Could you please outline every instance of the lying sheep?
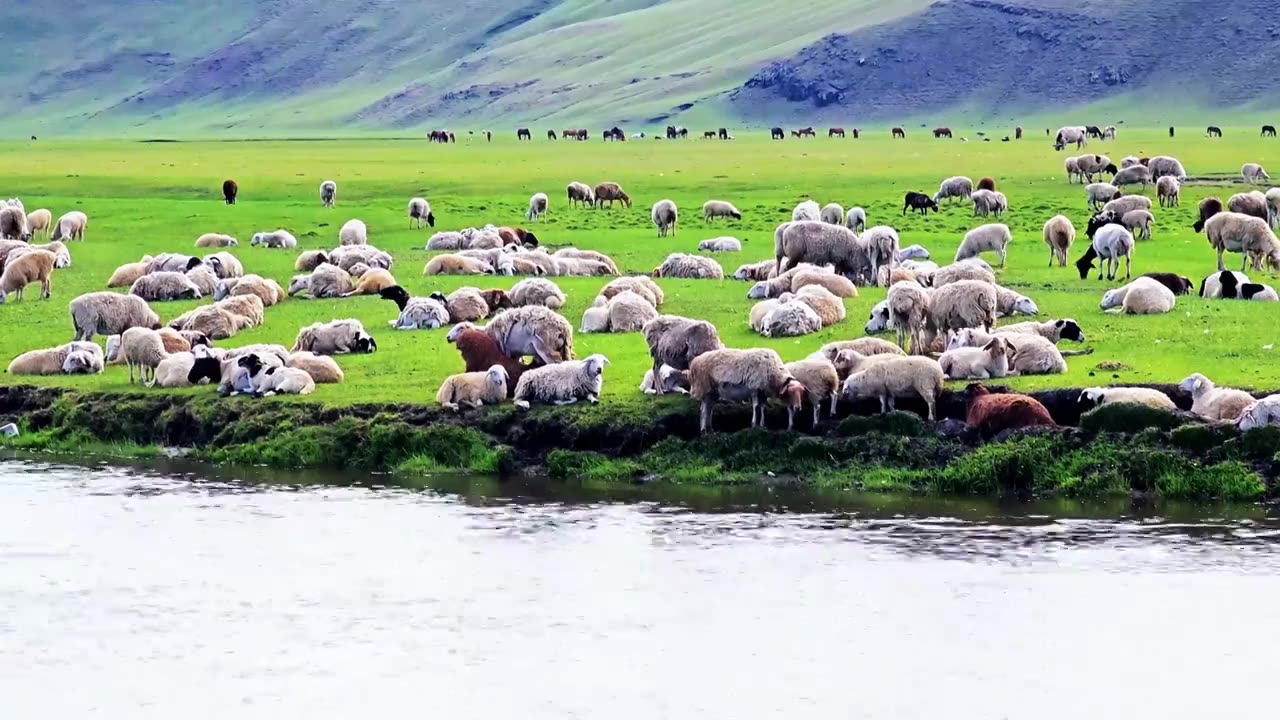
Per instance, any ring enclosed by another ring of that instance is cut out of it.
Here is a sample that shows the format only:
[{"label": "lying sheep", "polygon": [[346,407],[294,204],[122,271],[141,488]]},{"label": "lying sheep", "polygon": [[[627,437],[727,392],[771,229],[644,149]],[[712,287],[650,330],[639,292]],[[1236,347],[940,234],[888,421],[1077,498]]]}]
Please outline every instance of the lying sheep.
[{"label": "lying sheep", "polygon": [[344,382],[345,376],[339,365],[333,358],[306,351],[289,353],[285,366],[289,368],[300,370],[307,373],[315,384],[331,384]]},{"label": "lying sheep", "polygon": [[905,248],[901,248],[898,252],[896,257],[897,263],[904,263],[908,261],[923,260],[928,260],[930,256],[929,250],[918,244],[914,244]]},{"label": "lying sheep", "polygon": [[352,219],[344,223],[339,232],[339,245],[345,246],[354,245],[364,245],[368,244],[368,232],[366,224],[362,221],[358,219]]},{"label": "lying sheep", "polygon": [[194,246],[198,248],[221,247],[233,247],[238,246],[238,240],[228,235],[215,233],[206,233],[199,236],[195,242]]},{"label": "lying sheep", "polygon": [[199,290],[201,297],[210,296],[215,293],[219,279],[210,268],[204,265],[200,265],[184,273],[185,277]]},{"label": "lying sheep", "polygon": [[429,238],[425,249],[428,251],[439,251],[443,250],[454,251],[468,249],[468,244],[462,233],[454,231],[442,231],[434,234]]},{"label": "lying sheep", "polygon": [[1086,411],[1104,405],[1121,403],[1144,406],[1172,412],[1177,410],[1175,403],[1164,393],[1155,389],[1132,387],[1092,387],[1083,389],[1078,400],[1078,404],[1082,410]]},{"label": "lying sheep", "polygon": [[1067,371],[1067,364],[1060,350],[1049,340],[1036,334],[1001,332],[993,335],[973,327],[956,332],[949,340],[946,347],[948,351],[960,348],[979,348],[984,347],[997,337],[1002,337],[1011,353],[1010,374],[1019,375],[1052,374],[1061,374]]},{"label": "lying sheep", "polygon": [[1007,246],[1012,240],[1012,235],[1008,226],[1003,224],[986,224],[967,232],[953,259],[957,262],[978,256],[984,252],[997,252],[1000,257],[999,267],[1004,267],[1007,254]]},{"label": "lying sheep", "polygon": [[328,298],[336,298],[344,296],[353,290],[354,284],[351,277],[346,271],[331,264],[322,264],[309,274],[295,276],[291,279],[288,290],[288,295],[292,297],[299,293],[304,292],[310,297],[315,299]]},{"label": "lying sheep", "polygon": [[1218,271],[1224,271],[1223,255],[1225,251],[1239,252],[1243,255],[1242,272],[1252,260],[1254,270],[1262,270],[1264,259],[1272,269],[1280,269],[1280,242],[1266,220],[1249,215],[1228,211],[1213,216],[1204,225],[1207,241],[1217,251]]},{"label": "lying sheep", "polygon": [[675,392],[681,394],[689,394],[689,383],[688,372],[675,369],[663,364],[660,369],[658,376],[661,383],[654,381],[654,373],[652,369],[646,370],[639,389],[646,395]]},{"label": "lying sheep", "polygon": [[606,284],[601,290],[599,294],[607,299],[621,292],[629,290],[635,292],[643,297],[656,308],[661,306],[665,301],[665,293],[653,280],[646,276],[623,276],[615,279]]},{"label": "lying sheep", "polygon": [[152,259],[148,267],[147,273],[166,272],[183,273],[202,264],[201,259],[190,255],[175,253],[161,253]]},{"label": "lying sheep", "polygon": [[757,303],[750,308],[748,319],[748,327],[755,332],[763,334],[765,326],[765,320],[771,313],[793,297],[789,292],[777,299],[772,299]]},{"label": "lying sheep", "polygon": [[982,347],[960,347],[944,351],[938,362],[946,379],[984,379],[1005,377],[1010,372],[1010,357],[1014,352],[1004,337],[998,335]]},{"label": "lying sheep", "polygon": [[895,409],[895,398],[916,395],[922,398],[928,407],[927,418],[931,421],[936,419],[936,406],[944,387],[944,376],[941,368],[937,362],[927,357],[911,356],[904,357],[890,356],[869,365],[864,369],[850,375],[844,382],[842,396],[850,400],[873,397],[879,398],[882,413]]},{"label": "lying sheep", "polygon": [[97,357],[96,365],[101,372],[103,354],[101,348],[90,342],[71,342],[64,345],[51,348],[28,351],[17,356],[8,366],[7,373],[14,375],[48,375],[63,374],[67,372],[66,368],[68,357],[73,353],[83,353]]},{"label": "lying sheep", "polygon": [[261,232],[253,234],[250,245],[255,246],[261,245],[264,247],[278,249],[282,248],[289,249],[297,247],[297,241],[296,237],[287,231],[282,229],[278,229],[271,232]]},{"label": "lying sheep", "polygon": [[456,374],[446,378],[438,391],[436,400],[443,408],[457,412],[461,405],[465,404],[477,409],[486,404],[498,404],[507,397],[508,374],[505,368],[499,364],[490,367],[487,371]]},{"label": "lying sheep", "polygon": [[377,268],[368,268],[362,265],[364,271],[360,273],[358,280],[354,282],[354,288],[341,296],[348,297],[362,295],[380,294],[382,290],[398,285],[395,278],[388,270]]},{"label": "lying sheep", "polygon": [[464,361],[466,372],[483,372],[494,365],[500,365],[508,372],[507,397],[511,396],[520,377],[529,367],[513,359],[503,352],[491,337],[482,329],[477,328],[470,323],[464,322],[457,325],[448,332],[445,339],[456,346]]},{"label": "lying sheep", "polygon": [[331,180],[324,180],[320,186],[320,198],[322,202],[322,207],[331,208],[335,206],[337,193],[337,183]]},{"label": "lying sheep", "polygon": [[1003,317],[1016,314],[1031,315],[1038,315],[1038,307],[1032,299],[1002,286],[996,286],[996,307],[998,316]]},{"label": "lying sheep", "polygon": [[[431,299],[444,305],[448,311],[448,322],[455,323],[480,320],[487,317],[495,310],[508,308],[513,306],[506,292],[499,290],[482,292],[476,287],[461,287],[446,297],[441,293],[432,293]],[[384,299],[390,299],[384,292],[380,292]]]},{"label": "lying sheep", "polygon": [[234,313],[223,307],[214,305],[199,307],[175,319],[170,326],[180,331],[199,332],[212,339],[219,340],[232,337],[241,330],[253,327],[253,323],[250,318]]},{"label": "lying sheep", "polygon": [[265,307],[270,307],[283,301],[286,296],[285,290],[273,279],[266,279],[254,274],[248,274],[238,278],[230,278],[219,283],[214,295],[215,300],[221,300],[229,296],[246,295],[253,295],[259,298]]},{"label": "lying sheep", "polygon": [[816,312],[824,327],[843,321],[846,316],[846,309],[840,298],[821,285],[806,285],[796,290],[794,301],[807,305]]},{"label": "lying sheep", "polygon": [[352,246],[339,246],[328,253],[330,263],[348,271],[353,266],[358,263],[362,263],[372,268],[391,269],[394,263],[394,258],[389,254],[371,245],[356,245]]},{"label": "lying sheep", "polygon": [[434,257],[426,264],[423,275],[494,274],[494,268],[483,261],[456,254],[447,254]]},{"label": "lying sheep", "polygon": [[543,278],[527,278],[515,284],[508,294],[513,307],[520,307],[532,305],[544,306],[554,310],[562,308],[567,299],[564,293],[555,283]]},{"label": "lying sheep", "polygon": [[1060,214],[1055,216],[1045,223],[1043,230],[1044,243],[1050,248],[1049,268],[1053,266],[1055,258],[1058,262],[1060,267],[1065,267],[1067,263],[1067,256],[1075,236],[1075,230],[1070,220],[1066,217]]},{"label": "lying sheep", "polygon": [[[689,370],[691,361],[699,355],[724,348],[716,328],[709,322],[672,315],[661,315],[643,325],[642,332],[653,361],[651,369],[655,375],[659,374],[661,366],[667,365],[677,370]],[[663,390],[659,388],[656,394],[663,394]]]},{"label": "lying sheep", "polygon": [[1039,322],[1031,321],[1001,326],[999,330],[1000,334],[1016,334],[1021,333],[1037,335],[1046,339],[1056,344],[1064,339],[1080,343],[1085,342],[1085,335],[1077,322],[1070,318]]},{"label": "lying sheep", "polygon": [[322,355],[329,355],[349,353],[370,353],[376,351],[377,345],[373,337],[366,332],[359,320],[347,319],[345,320],[334,320],[327,323],[318,322],[300,329],[290,352],[307,351]]},{"label": "lying sheep", "polygon": [[1132,232],[1136,238],[1151,240],[1151,227],[1154,221],[1154,215],[1148,210],[1137,209],[1125,213],[1121,218],[1121,224]]},{"label": "lying sheep", "polygon": [[821,210],[817,202],[810,200],[805,200],[797,205],[793,211],[792,218],[792,222],[799,222],[803,221],[812,222],[821,222]]},{"label": "lying sheep", "polygon": [[658,236],[663,237],[670,233],[675,236],[677,221],[677,205],[669,199],[663,199],[654,204],[651,210],[651,218],[657,229]]},{"label": "lying sheep", "polygon": [[1163,284],[1150,278],[1139,277],[1128,285],[1106,292],[1100,305],[1105,310],[1119,305],[1125,314],[1163,314],[1171,311],[1175,305],[1176,299],[1173,293]]},{"label": "lying sheep", "polygon": [[838,297],[858,297],[857,289],[853,282],[843,276],[809,267],[803,267],[798,269],[790,279],[790,290],[797,291],[807,286],[820,286]]},{"label": "lying sheep", "polygon": [[77,350],[68,354],[63,364],[63,373],[68,375],[81,374],[100,374],[104,368],[101,356],[87,351]]},{"label": "lying sheep", "polygon": [[645,324],[657,317],[658,313],[654,306],[641,296],[633,291],[625,291],[615,295],[607,301],[608,323],[609,332],[640,332]]},{"label": "lying sheep", "polygon": [[712,412],[717,399],[738,402],[750,400],[752,404],[751,427],[764,427],[765,404],[770,396],[783,398],[789,406],[799,406],[805,393],[804,387],[789,374],[776,351],[765,348],[747,350],[716,349],[705,352],[694,358],[689,367],[690,395],[700,403],[700,429],[703,434],[713,431]]},{"label": "lying sheep", "polygon": [[547,211],[548,203],[548,198],[545,193],[539,192],[532,195],[529,202],[528,209],[525,216],[528,221],[535,221],[540,220],[545,222],[545,215]]},{"label": "lying sheep", "polygon": [[310,272],[321,264],[330,262],[327,253],[321,250],[308,250],[299,254],[294,265],[295,270],[301,272]]},{"label": "lying sheep", "polygon": [[995,394],[979,383],[975,383],[966,388],[966,424],[977,429],[984,437],[992,437],[1008,430],[1038,426],[1056,426],[1055,421],[1041,402],[1029,396],[1016,393],[1003,393]]},{"label": "lying sheep", "polygon": [[573,331],[568,321],[545,306],[531,305],[500,312],[484,329],[503,351],[512,358],[534,356],[544,364],[558,363],[573,359]]},{"label": "lying sheep", "polygon": [[203,264],[211,270],[218,279],[227,279],[243,277],[244,273],[243,266],[235,256],[227,252],[218,252],[206,256],[203,260]]},{"label": "lying sheep", "polygon": [[1247,275],[1238,272],[1228,271],[1222,271],[1210,275],[1204,278],[1200,286],[1199,296],[1208,299],[1233,298],[1239,297],[1241,288],[1251,282]]},{"label": "lying sheep", "polygon": [[847,211],[845,219],[845,226],[852,231],[857,232],[862,232],[866,229],[867,221],[866,211],[861,207],[852,207]]},{"label": "lying sheep", "polygon": [[963,280],[973,280],[995,285],[995,275],[979,261],[981,259],[973,258],[942,267],[933,272],[930,281],[931,287],[938,288]]},{"label": "lying sheep", "polygon": [[742,220],[742,214],[733,204],[726,201],[714,200],[708,200],[703,206],[704,222],[709,222],[715,218],[731,218],[737,220]]},{"label": "lying sheep", "polygon": [[419,297],[411,297],[403,287],[397,285],[382,289],[379,294],[381,298],[395,302],[400,311],[397,319],[388,322],[392,327],[399,330],[436,329],[450,323],[450,313],[445,304],[435,299]]},{"label": "lying sheep", "polygon": [[608,299],[602,295],[598,295],[590,306],[584,312],[579,331],[583,333],[604,332],[609,332],[609,318]]},{"label": "lying sheep", "polygon": [[[812,357],[785,364],[785,370],[805,389],[805,396],[813,409],[813,427],[817,428],[820,417],[821,404],[825,401],[829,401],[829,413],[832,418],[836,417],[840,384],[840,379],[834,365],[824,357]],[[788,404],[788,430],[794,429],[795,415],[800,408],[800,404]]]},{"label": "lying sheep", "polygon": [[1157,182],[1157,196],[1161,207],[1175,207],[1179,205],[1180,189],[1180,184],[1177,178],[1170,176],[1166,176],[1160,178]]},{"label": "lying sheep", "polygon": [[1193,401],[1191,409],[1192,413],[1206,420],[1235,421],[1256,399],[1242,390],[1226,388],[1219,388],[1205,376],[1199,373],[1194,373],[1179,383],[1179,389],[1190,394]]},{"label": "lying sheep", "polygon": [[760,322],[760,334],[765,337],[795,337],[817,332],[822,328],[822,318],[811,306],[800,302],[782,302],[768,312]]},{"label": "lying sheep", "polygon": [[1256,428],[1272,425],[1280,424],[1280,395],[1270,395],[1249,405],[1237,418],[1235,422],[1237,429],[1243,432]]},{"label": "lying sheep", "polygon": [[763,281],[768,280],[775,267],[775,261],[771,258],[760,262],[741,265],[734,273],[732,277],[736,280],[747,281]]},{"label": "lying sheep", "polygon": [[829,203],[821,208],[819,215],[820,221],[828,224],[839,225],[843,225],[844,213],[844,208],[838,203]]},{"label": "lying sheep", "polygon": [[601,274],[618,275],[619,271],[615,262],[608,256],[597,251],[587,250],[582,250],[571,247],[556,249],[553,258],[566,258],[580,260],[590,260],[606,266],[607,272]]},{"label": "lying sheep", "polygon": [[434,227],[435,223],[434,215],[429,204],[426,199],[419,197],[415,197],[410,200],[408,204],[408,217],[410,222],[410,226],[421,229],[424,219],[429,227]]},{"label": "lying sheep", "polygon": [[714,260],[707,257],[677,253],[671,253],[661,265],[653,270],[652,276],[662,278],[710,279],[723,280],[723,268]]},{"label": "lying sheep", "polygon": [[738,239],[731,237],[720,237],[701,241],[698,246],[698,251],[703,252],[741,252],[741,243]]},{"label": "lying sheep", "polygon": [[530,369],[523,374],[516,385],[513,396],[514,406],[523,409],[529,409],[532,402],[541,402],[559,405],[569,405],[584,399],[593,404],[599,401],[603,380],[602,375],[604,367],[610,363],[604,355],[594,354],[580,361],[571,360]]},{"label": "lying sheep", "polygon": [[51,295],[51,279],[57,258],[54,253],[44,250],[32,250],[14,259],[12,257],[5,263],[3,271],[0,275],[0,304],[6,303],[9,294],[16,293],[17,300],[22,300],[25,288],[28,284],[39,281],[41,285],[41,299],[48,299]]},{"label": "lying sheep", "polygon": [[969,177],[963,176],[955,176],[943,180],[933,198],[934,202],[940,202],[945,199],[950,200],[960,199],[968,200],[972,194],[974,189],[973,181]]}]

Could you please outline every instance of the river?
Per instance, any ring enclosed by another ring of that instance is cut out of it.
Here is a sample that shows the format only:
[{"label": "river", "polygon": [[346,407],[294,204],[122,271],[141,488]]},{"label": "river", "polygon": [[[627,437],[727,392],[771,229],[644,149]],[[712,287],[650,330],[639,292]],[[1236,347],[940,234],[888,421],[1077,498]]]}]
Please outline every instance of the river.
[{"label": "river", "polygon": [[82,466],[6,459],[0,462],[0,686],[6,718],[421,718],[476,719],[657,718],[1182,718],[1254,714],[1269,705],[1272,648],[1280,639],[1279,523],[1260,507],[1133,510],[1125,503],[1104,506],[1024,505],[869,496],[822,497],[768,489],[669,491],[501,485],[486,479],[444,478],[416,491],[364,486],[315,486],[313,480],[349,482],[340,476],[260,476],[253,470]]}]

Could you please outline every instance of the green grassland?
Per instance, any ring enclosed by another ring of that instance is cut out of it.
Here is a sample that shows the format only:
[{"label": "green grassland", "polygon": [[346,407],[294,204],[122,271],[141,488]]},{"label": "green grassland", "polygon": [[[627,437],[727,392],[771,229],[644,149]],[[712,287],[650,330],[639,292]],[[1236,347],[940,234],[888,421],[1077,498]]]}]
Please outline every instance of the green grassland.
[{"label": "green grassland", "polygon": [[[417,194],[431,200],[440,230],[484,224],[520,224],[530,193],[544,190],[553,198],[551,212],[535,230],[546,246],[574,245],[608,253],[626,273],[649,273],[670,251],[694,252],[699,240],[728,233],[744,240],[744,252],[717,256],[729,276],[738,265],[772,255],[772,231],[802,198],[864,206],[872,223],[896,226],[904,244],[922,243],[940,263],[948,262],[964,232],[981,223],[966,206],[945,207],[941,215],[901,216],[901,195],[908,190],[934,191],[940,179],[953,174],[996,177],[1011,206],[1005,219],[1015,234],[1001,282],[1037,300],[1043,318],[1074,317],[1085,328],[1093,355],[1070,358],[1066,375],[1014,378],[1008,383],[1022,389],[1132,382],[1174,382],[1197,370],[1221,382],[1267,390],[1280,385],[1273,347],[1280,339],[1280,308],[1270,304],[1179,298],[1175,312],[1154,318],[1102,314],[1097,303],[1104,290],[1122,283],[1079,279],[1073,266],[1049,268],[1040,228],[1055,212],[1069,215],[1080,231],[1072,259],[1084,252],[1085,192],[1065,181],[1062,159],[1037,132],[1019,143],[936,141],[917,132],[903,143],[878,130],[860,140],[769,141],[758,134],[733,141],[522,143],[499,138],[490,144],[465,135],[451,147],[392,140],[143,143],[74,141],[0,144],[0,162],[6,169],[0,195],[22,197],[27,209],[84,210],[90,219],[85,242],[72,244],[73,266],[55,273],[52,300],[40,301],[37,292],[0,306],[0,360],[72,339],[67,302],[79,294],[102,289],[115,266],[161,251],[189,252],[201,232],[224,232],[242,239],[236,253],[247,270],[288,283],[296,252],[248,247],[252,232],[284,227],[299,237],[300,249],[332,248],[342,222],[357,216],[369,225],[371,243],[395,255],[394,275],[415,295],[470,285],[510,288],[519,277],[423,277],[428,231],[409,229],[404,205]],[[376,355],[339,357],[348,382],[318,388],[313,399],[333,404],[364,402],[432,402],[440,380],[463,365],[442,331],[393,331],[386,323],[397,315],[393,304],[374,297],[335,300],[291,299],[267,311],[265,324],[221,344],[291,343],[300,326],[333,318],[358,317],[379,341]],[[764,339],[747,330],[747,283],[719,281],[662,280],[668,301],[661,311],[711,320],[729,347],[774,346],[786,360],[799,359],[827,341],[859,337],[869,310],[885,290],[867,287],[846,302],[849,319],[820,333],[796,339]],[[1229,128],[1223,141],[1122,128],[1119,141],[1089,146],[1118,160],[1126,154],[1174,154],[1194,176],[1235,176],[1245,160],[1271,165],[1277,141],[1259,139],[1253,129]],[[1237,192],[1243,186],[1223,181],[1184,185],[1180,208],[1156,209],[1155,239],[1138,243],[1133,272],[1173,271],[1198,280],[1214,269],[1214,252],[1190,229],[1200,198]],[[636,390],[649,359],[640,334],[576,336],[577,355],[599,352],[608,356],[603,403],[625,411],[641,410],[651,401]],[[631,210],[568,209],[562,189],[570,181],[620,181],[636,201]],[[110,367],[101,377],[0,377],[1,383],[37,383],[106,391],[131,390],[124,367]],[[557,278],[569,299],[563,311],[575,327],[606,278]],[[648,217],[650,205],[663,197],[675,200],[682,212],[678,235],[659,239]],[[732,200],[744,212],[744,221],[704,225],[699,206],[711,198]],[[318,184],[329,177],[339,183],[338,207],[324,210],[318,200]],[[240,202],[224,206],[219,184],[230,176],[240,183]],[[165,321],[198,303],[153,303]],[[1130,371],[1094,371],[1102,361],[1124,362]],[[176,392],[212,394],[208,387]],[[140,393],[174,392],[134,387]]]}]

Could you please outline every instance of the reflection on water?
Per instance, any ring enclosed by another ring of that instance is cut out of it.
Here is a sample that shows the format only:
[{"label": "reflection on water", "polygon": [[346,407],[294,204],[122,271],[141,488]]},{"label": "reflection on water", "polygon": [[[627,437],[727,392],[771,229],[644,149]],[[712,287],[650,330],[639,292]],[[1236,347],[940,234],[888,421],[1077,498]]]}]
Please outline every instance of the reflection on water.
[{"label": "reflection on water", "polygon": [[1241,714],[1263,707],[1257,690],[1270,686],[1270,645],[1280,639],[1276,542],[1280,521],[1261,507],[1130,506],[1128,502],[1012,504],[979,499],[931,499],[851,494],[823,496],[787,488],[580,487],[459,477],[431,479],[420,492],[376,486],[378,478],[165,465],[151,468],[89,467],[0,460],[0,674],[7,717],[395,717],[426,714],[452,718],[828,718],[1179,717]]}]

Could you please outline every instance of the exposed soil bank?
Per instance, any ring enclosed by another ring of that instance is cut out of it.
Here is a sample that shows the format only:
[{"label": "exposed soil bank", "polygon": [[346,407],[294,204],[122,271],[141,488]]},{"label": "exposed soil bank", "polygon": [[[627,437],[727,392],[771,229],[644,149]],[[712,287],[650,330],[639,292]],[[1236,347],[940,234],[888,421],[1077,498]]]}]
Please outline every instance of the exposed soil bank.
[{"label": "exposed soil bank", "polygon": [[[415,472],[452,467],[502,475],[543,474],[583,479],[692,482],[712,484],[791,481],[854,489],[1081,496],[1139,493],[1181,498],[1251,500],[1270,497],[1280,472],[1280,428],[1266,428],[1241,434],[1231,427],[1205,425],[1181,413],[1111,406],[1081,416],[1075,402],[1080,390],[1062,389],[1035,394],[1063,426],[984,438],[958,420],[965,413],[962,393],[945,392],[939,408],[945,420],[930,424],[907,412],[865,417],[847,412],[872,412],[879,406],[869,403],[842,409],[842,419],[824,420],[816,433],[748,430],[749,408],[725,405],[716,410],[716,435],[698,437],[696,407],[683,398],[607,407],[538,408],[523,414],[508,406],[459,415],[424,405],[360,405],[332,408],[310,403],[150,393],[79,393],[63,389],[14,386],[0,388],[0,422],[17,421],[25,433],[9,444],[72,450],[83,445],[120,443],[185,447],[196,460],[290,467],[324,467]],[[785,425],[784,412],[774,407],[768,418],[770,428]],[[1190,401],[1170,386],[1160,386],[1185,407]]]}]

